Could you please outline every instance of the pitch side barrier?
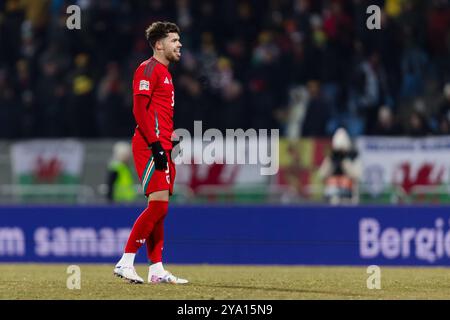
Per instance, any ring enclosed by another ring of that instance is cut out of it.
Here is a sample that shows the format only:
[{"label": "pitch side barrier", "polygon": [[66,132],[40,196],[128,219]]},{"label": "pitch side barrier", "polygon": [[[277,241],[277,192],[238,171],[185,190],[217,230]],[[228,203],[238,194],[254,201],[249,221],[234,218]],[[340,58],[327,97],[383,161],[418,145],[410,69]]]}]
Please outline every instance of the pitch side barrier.
[{"label": "pitch side barrier", "polygon": [[[164,247],[164,256],[167,263],[192,264],[275,264],[298,265],[398,265],[450,266],[450,207],[418,206],[366,207],[290,206],[171,206],[165,225],[166,241]],[[143,207],[117,206],[7,206],[0,208],[0,262],[115,263],[121,254],[132,224],[141,211]],[[139,251],[137,262],[146,262],[146,249]]]}]

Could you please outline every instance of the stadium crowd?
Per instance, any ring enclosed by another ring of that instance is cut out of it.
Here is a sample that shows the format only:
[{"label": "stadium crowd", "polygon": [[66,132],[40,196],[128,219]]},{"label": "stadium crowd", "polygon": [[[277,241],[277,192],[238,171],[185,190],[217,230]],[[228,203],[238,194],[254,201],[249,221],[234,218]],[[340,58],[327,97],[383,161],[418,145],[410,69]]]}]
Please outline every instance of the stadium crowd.
[{"label": "stadium crowd", "polygon": [[[0,2],[0,138],[59,137],[130,137],[135,126],[132,116],[131,79],[136,66],[153,54],[144,37],[144,29],[155,20],[175,21],[182,30],[182,61],[170,67],[175,79],[175,126],[192,130],[194,120],[203,120],[203,128],[279,128],[284,135],[294,119],[299,127],[298,136],[331,136],[337,127],[345,126],[351,135],[400,135],[417,136],[450,134],[450,5],[448,0],[394,0],[376,1],[354,0],[247,0],[208,1],[196,0],[139,0],[131,1],[109,0],[6,0]],[[66,9],[71,3],[81,6],[81,30],[68,30]],[[369,16],[365,11],[371,3],[381,7],[381,30],[369,30],[365,24]],[[300,100],[305,104],[303,117],[292,117],[292,110],[299,98],[294,93],[303,88]]]}]

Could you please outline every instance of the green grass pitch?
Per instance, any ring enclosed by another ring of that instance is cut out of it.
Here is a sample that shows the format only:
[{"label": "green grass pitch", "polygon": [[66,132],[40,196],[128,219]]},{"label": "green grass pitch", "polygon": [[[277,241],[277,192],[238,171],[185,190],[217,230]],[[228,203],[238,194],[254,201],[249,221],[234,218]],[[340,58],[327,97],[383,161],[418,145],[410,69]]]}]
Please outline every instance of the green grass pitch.
[{"label": "green grass pitch", "polygon": [[[80,264],[81,272],[81,289],[69,290],[66,285],[68,276],[67,268],[70,264],[10,264],[2,263],[0,267],[0,299],[183,299],[236,299],[240,300],[257,299],[450,299],[450,269],[440,268],[423,268],[381,267],[381,289],[368,289],[366,283],[368,276],[365,267],[314,267],[292,266],[226,266],[204,265],[167,265],[166,268],[175,274],[190,280],[189,284],[183,285],[157,284],[159,285],[144,284],[140,285],[130,284],[121,279],[114,277],[112,273],[113,265]],[[142,278],[147,279],[147,266],[138,264],[137,271]]]}]

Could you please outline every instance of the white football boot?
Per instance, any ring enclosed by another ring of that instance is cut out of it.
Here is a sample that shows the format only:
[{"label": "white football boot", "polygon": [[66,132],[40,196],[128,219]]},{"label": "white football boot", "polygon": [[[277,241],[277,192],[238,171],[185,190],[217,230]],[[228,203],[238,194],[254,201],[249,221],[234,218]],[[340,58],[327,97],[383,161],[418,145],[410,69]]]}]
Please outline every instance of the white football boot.
[{"label": "white football boot", "polygon": [[137,274],[135,269],[134,266],[115,266],[114,271],[114,275],[120,278],[123,278],[127,280],[131,283],[141,284],[145,281]]},{"label": "white football boot", "polygon": [[148,282],[152,284],[162,283],[177,284],[184,284],[188,283],[188,280],[176,277],[168,271],[164,269],[164,272],[160,274],[152,273],[150,269],[149,267],[149,269]]}]

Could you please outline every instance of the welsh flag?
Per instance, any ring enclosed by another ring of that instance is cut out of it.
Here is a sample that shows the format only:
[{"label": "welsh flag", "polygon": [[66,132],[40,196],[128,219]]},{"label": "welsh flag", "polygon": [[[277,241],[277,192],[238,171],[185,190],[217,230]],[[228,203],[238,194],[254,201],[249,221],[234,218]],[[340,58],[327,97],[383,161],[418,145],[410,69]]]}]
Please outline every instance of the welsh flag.
[{"label": "welsh flag", "polygon": [[21,200],[40,200],[40,202],[60,200],[65,201],[75,199],[77,191],[74,187],[79,184],[84,158],[84,146],[78,141],[73,140],[45,139],[18,142],[11,146],[12,177],[18,191],[14,193],[21,197]]},{"label": "welsh flag", "polygon": [[[316,139],[306,138],[291,140],[285,139],[280,139],[279,148],[280,158],[279,156],[280,165],[280,169],[275,182],[282,185],[288,185],[297,191],[298,195],[304,199],[315,200],[320,200],[323,198],[322,187],[322,182],[318,174],[318,170],[322,162],[331,149],[331,143],[330,139]],[[307,186],[320,186],[312,190],[307,190]]]}]

